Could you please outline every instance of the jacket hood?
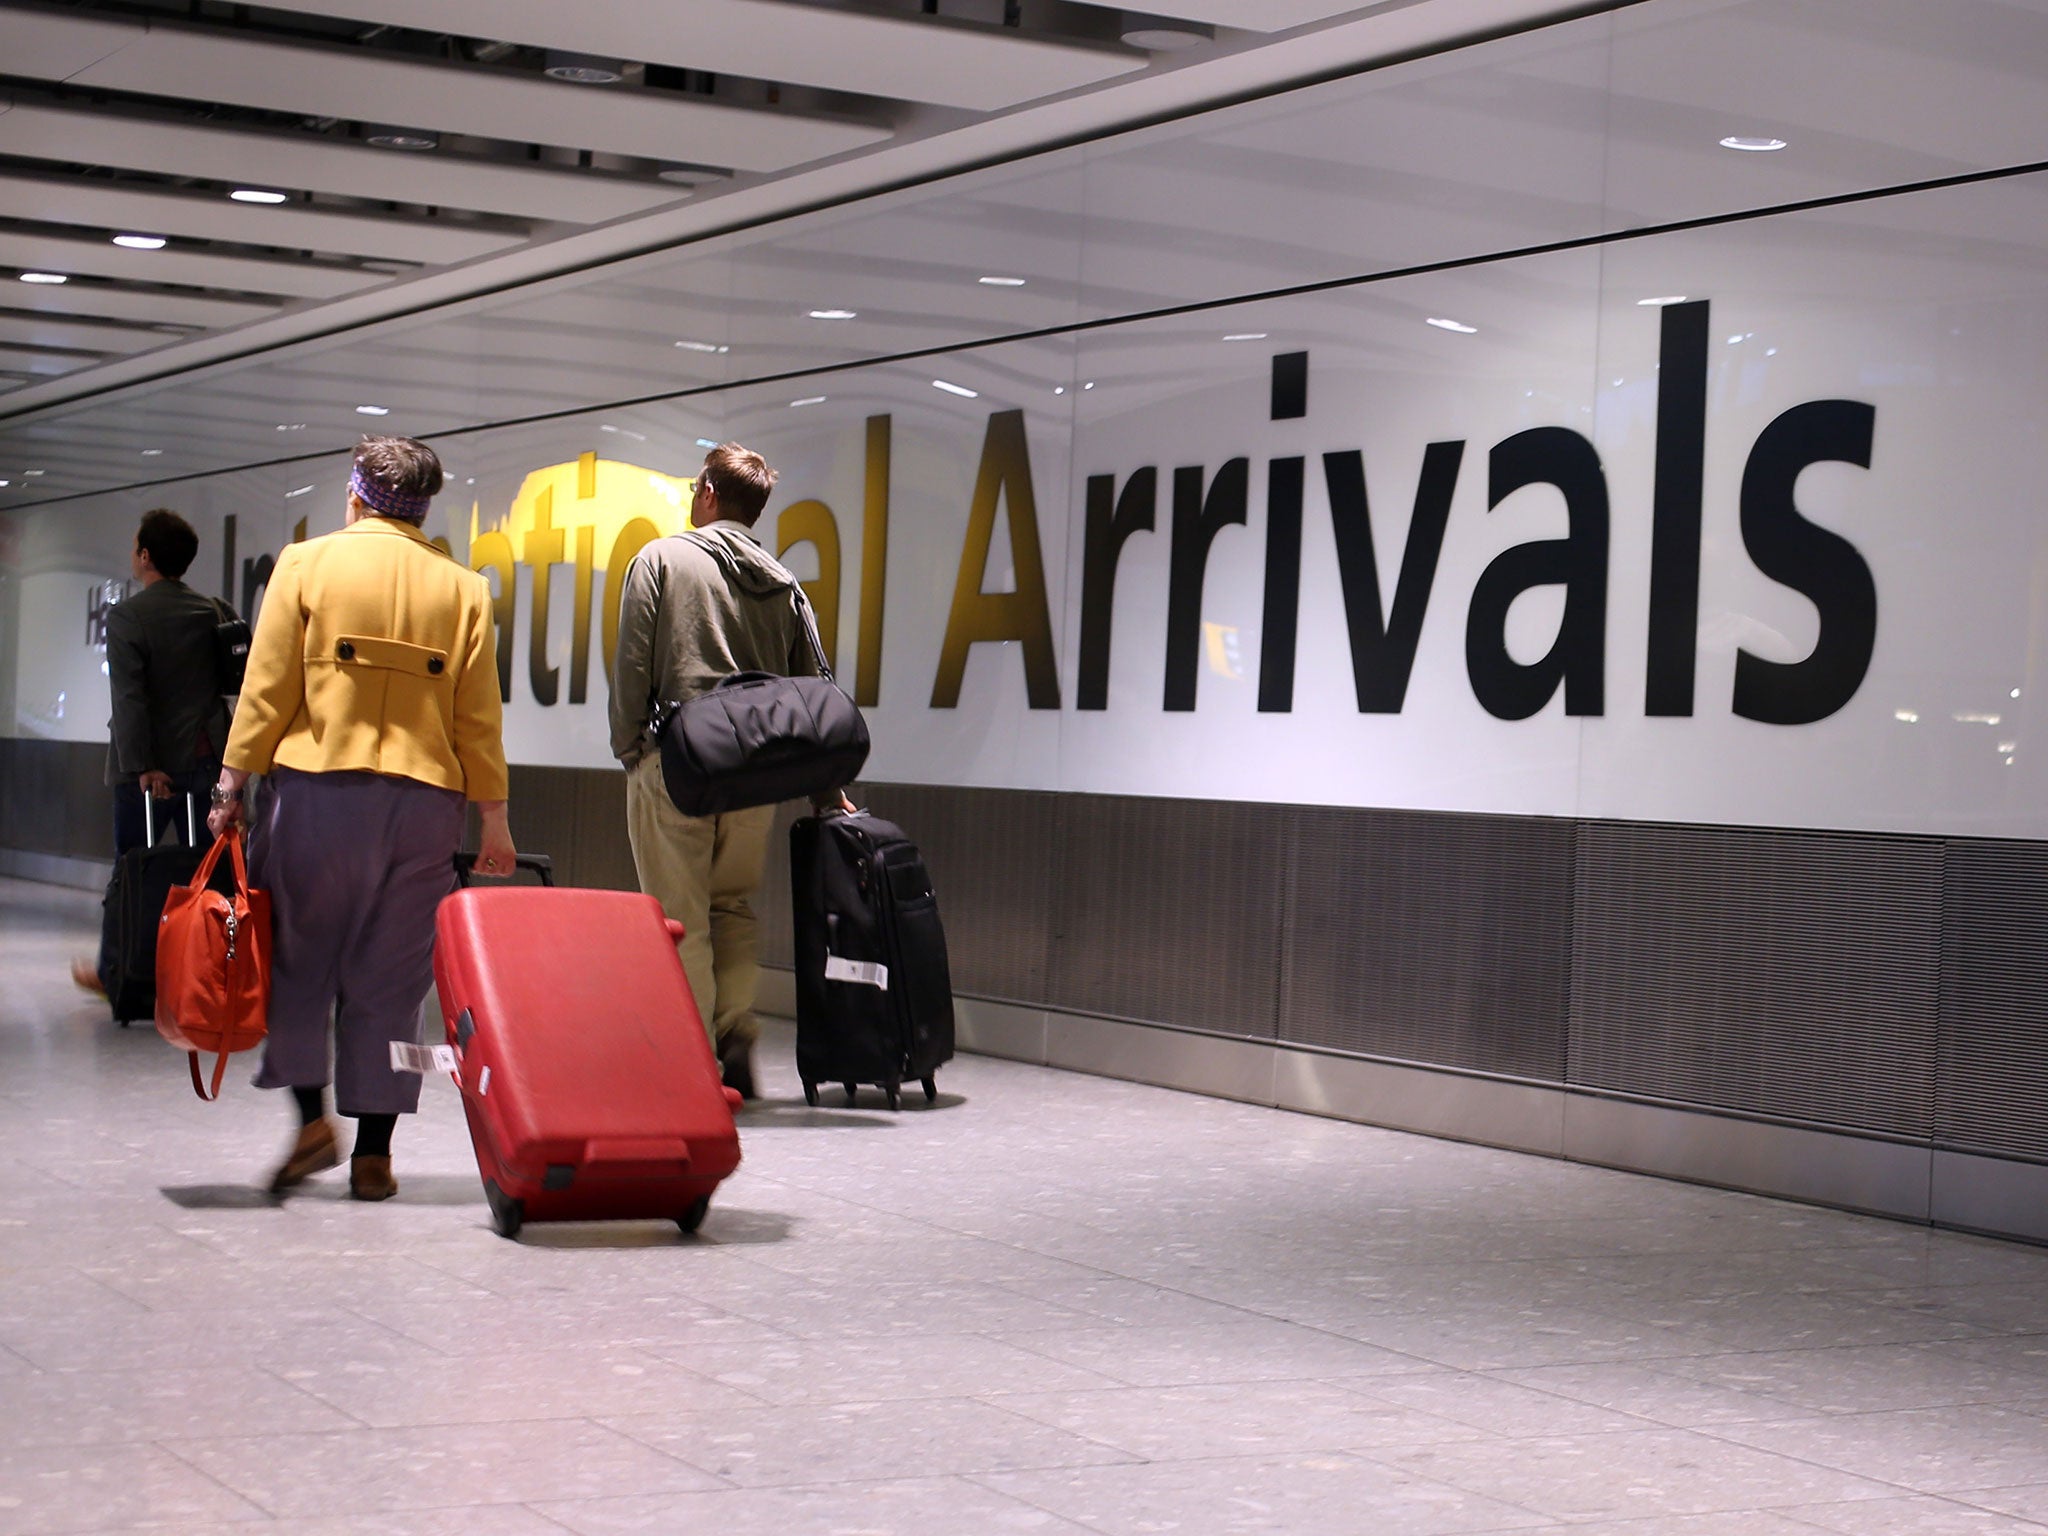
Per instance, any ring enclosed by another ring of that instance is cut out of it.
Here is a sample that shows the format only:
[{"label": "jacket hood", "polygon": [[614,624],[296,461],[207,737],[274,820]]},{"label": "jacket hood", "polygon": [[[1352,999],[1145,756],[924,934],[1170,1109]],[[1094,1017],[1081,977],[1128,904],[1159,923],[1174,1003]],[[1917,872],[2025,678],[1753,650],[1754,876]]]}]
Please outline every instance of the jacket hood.
[{"label": "jacket hood", "polygon": [[727,520],[718,520],[705,527],[688,530],[689,534],[717,559],[724,573],[742,590],[755,597],[766,597],[787,591],[796,584],[795,579],[751,534],[738,524]]}]

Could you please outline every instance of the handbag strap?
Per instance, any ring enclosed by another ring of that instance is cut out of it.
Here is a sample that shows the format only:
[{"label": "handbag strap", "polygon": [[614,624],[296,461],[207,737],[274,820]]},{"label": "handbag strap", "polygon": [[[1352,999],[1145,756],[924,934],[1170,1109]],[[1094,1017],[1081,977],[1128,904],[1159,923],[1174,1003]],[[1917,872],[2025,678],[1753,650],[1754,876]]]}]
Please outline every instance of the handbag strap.
[{"label": "handbag strap", "polygon": [[217,1100],[229,1058],[229,1052],[224,1046],[215,1062],[210,1092],[203,1086],[198,1052],[188,1052],[188,1065],[194,1091],[202,1101],[211,1102]]}]

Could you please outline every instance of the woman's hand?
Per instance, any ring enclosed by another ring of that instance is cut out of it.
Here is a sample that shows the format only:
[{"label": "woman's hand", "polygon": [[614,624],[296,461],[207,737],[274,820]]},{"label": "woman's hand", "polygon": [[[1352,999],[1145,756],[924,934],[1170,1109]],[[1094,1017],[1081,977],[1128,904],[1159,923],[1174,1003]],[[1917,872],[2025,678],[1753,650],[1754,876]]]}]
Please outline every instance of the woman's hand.
[{"label": "woman's hand", "polygon": [[478,809],[482,825],[481,843],[475,868],[479,874],[497,877],[509,877],[514,873],[517,855],[509,828],[508,801],[479,802]]},{"label": "woman's hand", "polygon": [[212,796],[214,803],[207,817],[208,830],[216,838],[225,834],[229,828],[243,824],[243,795],[249,774],[239,770],[223,767]]}]

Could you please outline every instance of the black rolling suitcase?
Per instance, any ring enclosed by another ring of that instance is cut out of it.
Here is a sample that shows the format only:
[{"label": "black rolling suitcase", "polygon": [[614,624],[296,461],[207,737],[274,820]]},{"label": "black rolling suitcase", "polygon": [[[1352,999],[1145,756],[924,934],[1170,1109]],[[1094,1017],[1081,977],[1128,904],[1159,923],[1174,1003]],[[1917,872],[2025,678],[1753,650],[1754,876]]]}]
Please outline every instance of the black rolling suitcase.
[{"label": "black rolling suitcase", "polygon": [[[204,858],[205,847],[200,846],[201,827],[191,795],[186,797],[185,843],[170,841],[171,819],[165,818],[166,839],[159,842],[154,799],[144,794],[146,843],[123,854],[116,864],[104,897],[100,980],[106,992],[113,1018],[124,1026],[134,1019],[154,1019],[157,926],[172,887],[189,884]],[[233,889],[232,871],[224,865],[227,891]]]},{"label": "black rolling suitcase", "polygon": [[896,1109],[904,1082],[921,1082],[928,1102],[937,1097],[933,1073],[954,1053],[954,1014],[945,940],[930,879],[917,848],[899,827],[864,813],[801,818],[791,828],[792,885],[798,1020],[796,1061],[808,1104],[819,1103],[818,1084],[838,1081],[854,1103],[859,1084],[878,1084]]}]

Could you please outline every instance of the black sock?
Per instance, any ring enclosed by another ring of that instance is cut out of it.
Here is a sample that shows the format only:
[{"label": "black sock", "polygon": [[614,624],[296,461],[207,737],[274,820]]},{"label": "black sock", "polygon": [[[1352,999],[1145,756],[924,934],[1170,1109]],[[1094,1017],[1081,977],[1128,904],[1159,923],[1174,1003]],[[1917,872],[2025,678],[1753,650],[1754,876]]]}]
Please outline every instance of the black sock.
[{"label": "black sock", "polygon": [[322,1119],[324,1114],[324,1088],[316,1086],[310,1088],[300,1087],[291,1089],[300,1114],[302,1126],[312,1125]]},{"label": "black sock", "polygon": [[397,1114],[369,1114],[356,1116],[358,1127],[352,1157],[389,1157],[390,1145],[397,1118]]}]

